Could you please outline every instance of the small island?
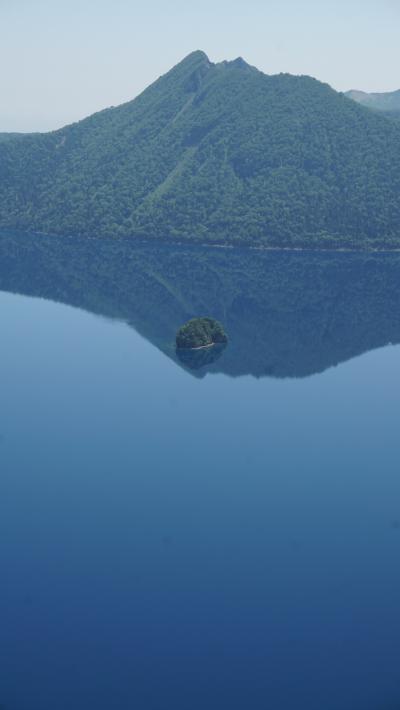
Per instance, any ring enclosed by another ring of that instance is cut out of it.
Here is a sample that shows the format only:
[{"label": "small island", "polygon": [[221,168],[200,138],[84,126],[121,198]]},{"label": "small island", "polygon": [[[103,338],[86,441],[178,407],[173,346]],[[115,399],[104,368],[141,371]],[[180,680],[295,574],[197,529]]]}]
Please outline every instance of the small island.
[{"label": "small island", "polygon": [[198,349],[210,347],[217,344],[226,344],[228,340],[227,336],[221,324],[217,321],[208,317],[198,317],[190,320],[179,329],[176,336],[176,345],[177,349]]}]

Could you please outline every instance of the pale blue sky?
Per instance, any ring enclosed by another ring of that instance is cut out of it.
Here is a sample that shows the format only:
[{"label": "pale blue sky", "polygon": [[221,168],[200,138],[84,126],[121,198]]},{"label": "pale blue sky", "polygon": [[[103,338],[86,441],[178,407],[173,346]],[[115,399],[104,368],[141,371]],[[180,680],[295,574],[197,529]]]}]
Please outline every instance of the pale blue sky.
[{"label": "pale blue sky", "polygon": [[240,55],[266,73],[290,72],[296,74],[310,74],[340,90],[354,88],[370,91],[385,91],[400,88],[400,0],[246,0],[171,0],[167,2],[122,0],[0,0],[0,131],[50,130],[79,119],[102,108],[131,99],[156,78],[194,49],[203,49],[212,61],[235,58]]}]

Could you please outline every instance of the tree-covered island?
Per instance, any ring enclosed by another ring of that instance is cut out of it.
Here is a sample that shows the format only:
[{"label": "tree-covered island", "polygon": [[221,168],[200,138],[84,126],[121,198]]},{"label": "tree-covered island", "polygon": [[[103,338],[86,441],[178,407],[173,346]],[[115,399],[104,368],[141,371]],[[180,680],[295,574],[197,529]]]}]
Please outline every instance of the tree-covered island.
[{"label": "tree-covered island", "polygon": [[226,334],[221,324],[217,321],[209,317],[198,317],[190,320],[179,329],[176,336],[176,347],[179,349],[195,349],[209,347],[218,344],[227,343],[228,339]]}]

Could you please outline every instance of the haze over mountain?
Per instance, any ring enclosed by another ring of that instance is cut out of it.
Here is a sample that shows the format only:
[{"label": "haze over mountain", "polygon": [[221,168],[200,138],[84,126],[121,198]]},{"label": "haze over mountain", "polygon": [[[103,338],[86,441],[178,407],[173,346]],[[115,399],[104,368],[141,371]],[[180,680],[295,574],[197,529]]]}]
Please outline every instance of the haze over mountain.
[{"label": "haze over mountain", "polygon": [[3,137],[0,141],[0,226],[65,235],[117,236],[279,247],[400,248],[400,130],[397,124],[367,109],[311,77],[286,75],[267,76],[241,59],[213,64],[204,53],[197,50],[132,101],[117,108],[106,109],[78,123],[50,133]]},{"label": "haze over mountain", "polygon": [[361,104],[377,111],[383,112],[389,117],[400,118],[400,90],[391,92],[371,93],[355,90],[346,92],[346,96]]}]

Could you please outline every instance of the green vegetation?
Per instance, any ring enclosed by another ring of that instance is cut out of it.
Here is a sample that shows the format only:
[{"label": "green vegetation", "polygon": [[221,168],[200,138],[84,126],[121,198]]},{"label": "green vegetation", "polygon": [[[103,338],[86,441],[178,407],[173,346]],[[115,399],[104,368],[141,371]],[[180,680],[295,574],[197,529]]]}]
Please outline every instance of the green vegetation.
[{"label": "green vegetation", "polygon": [[178,330],[176,337],[176,345],[178,349],[191,349],[204,348],[216,344],[226,344],[228,339],[221,324],[214,319],[208,317],[192,318]]},{"label": "green vegetation", "polygon": [[52,133],[0,138],[0,226],[63,235],[114,237],[123,236],[170,241],[277,247],[375,249],[400,247],[400,126],[369,110],[310,77],[286,75],[267,76],[240,60],[211,64],[203,52],[194,52],[130,103],[98,113],[82,121]]}]

